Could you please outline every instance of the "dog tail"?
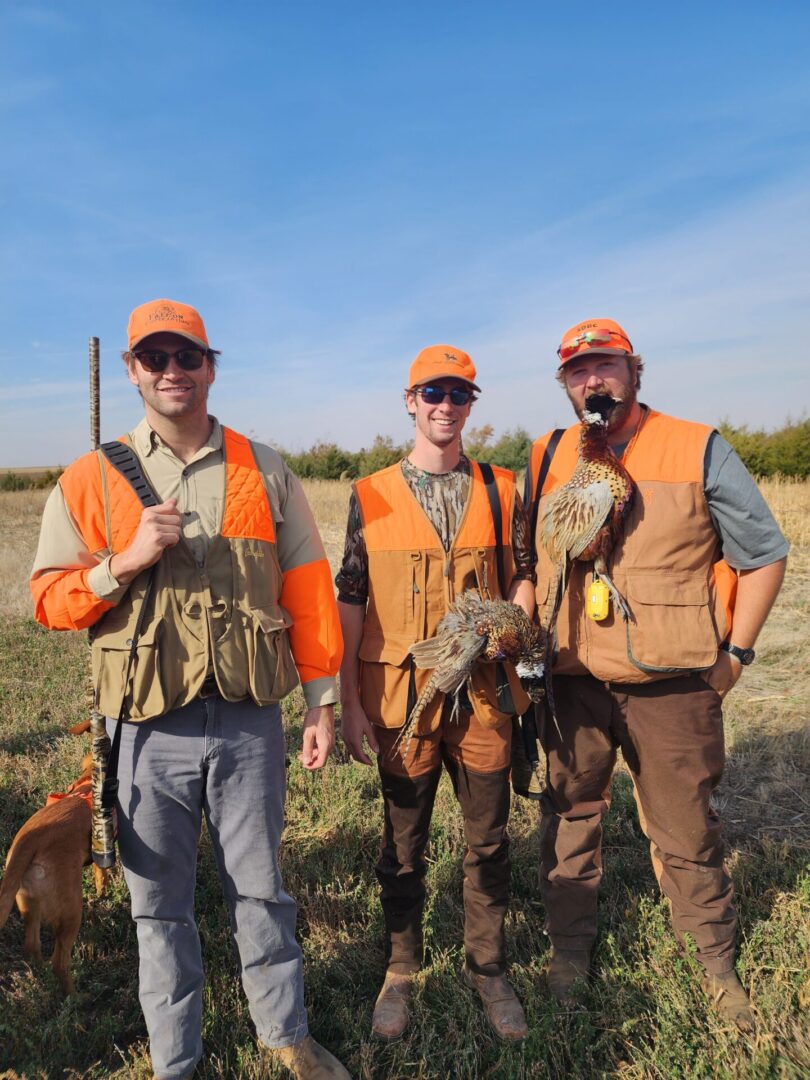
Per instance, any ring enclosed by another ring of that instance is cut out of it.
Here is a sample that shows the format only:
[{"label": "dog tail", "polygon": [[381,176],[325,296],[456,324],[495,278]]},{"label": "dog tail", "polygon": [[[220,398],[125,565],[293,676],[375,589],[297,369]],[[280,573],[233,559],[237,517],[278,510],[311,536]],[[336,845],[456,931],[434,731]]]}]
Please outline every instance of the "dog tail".
[{"label": "dog tail", "polygon": [[13,843],[8,859],[4,876],[0,885],[0,930],[4,926],[14,905],[16,895],[20,888],[24,874],[32,862],[35,852],[35,844],[27,841],[32,838],[25,836]]}]

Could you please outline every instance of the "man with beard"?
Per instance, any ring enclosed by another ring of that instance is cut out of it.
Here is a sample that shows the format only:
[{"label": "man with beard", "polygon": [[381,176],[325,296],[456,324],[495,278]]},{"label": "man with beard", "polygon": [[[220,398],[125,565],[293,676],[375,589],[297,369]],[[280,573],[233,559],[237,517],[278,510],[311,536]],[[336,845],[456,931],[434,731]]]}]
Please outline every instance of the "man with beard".
[{"label": "man with beard", "polygon": [[[295,938],[296,904],[283,888],[278,858],[284,821],[285,743],[280,701],[301,680],[306,706],[301,763],[308,771],[322,768],[334,745],[333,707],[342,642],[328,563],[304,492],[277,452],[222,425],[206,409],[218,362],[199,313],[188,305],[161,299],[138,306],[130,315],[125,367],[144,404],[145,418],[125,437],[77,460],[66,470],[46,504],[31,584],[37,620],[50,629],[91,629],[95,704],[109,718],[123,712],[126,722],[107,725],[119,744],[117,813],[120,854],[138,937],[140,999],[147,1026],[155,1078],[173,1080],[190,1077],[202,1055],[203,965],[194,907],[197,851],[203,814],[226,898],[246,996],[261,1044],[299,1080],[349,1079],[348,1071],[308,1034],[301,950]],[[141,470],[156,504],[142,508],[133,467]]]},{"label": "man with beard", "polygon": [[[643,365],[622,328],[610,319],[592,319],[574,326],[563,335],[557,375],[578,417],[594,409],[608,414],[608,446],[635,483],[633,502],[607,570],[631,612],[626,623],[612,603],[606,618],[590,618],[585,600],[594,575],[590,564],[573,563],[558,617],[553,686],[559,730],[546,723],[547,785],[541,801],[541,885],[551,946],[548,980],[551,992],[563,1005],[574,1003],[574,982],[588,974],[597,927],[597,891],[601,877],[602,817],[609,805],[611,777],[619,748],[631,773],[642,826],[650,841],[652,861],[660,887],[669,900],[678,941],[691,937],[702,972],[701,985],[722,1014],[744,1031],[754,1027],[749,999],[734,970],[736,926],[732,884],[724,866],[719,820],[709,800],[723,773],[724,751],[721,701],[755,657],[753,646],[783,582],[788,546],[753,480],[730,445],[709,427],[660,414],[636,400]],[[534,443],[527,478],[527,503],[542,512],[544,499],[570,479],[577,462],[580,423],[561,433],[550,433]],[[553,567],[537,534],[537,609],[541,623],[554,598],[548,594]]]}]

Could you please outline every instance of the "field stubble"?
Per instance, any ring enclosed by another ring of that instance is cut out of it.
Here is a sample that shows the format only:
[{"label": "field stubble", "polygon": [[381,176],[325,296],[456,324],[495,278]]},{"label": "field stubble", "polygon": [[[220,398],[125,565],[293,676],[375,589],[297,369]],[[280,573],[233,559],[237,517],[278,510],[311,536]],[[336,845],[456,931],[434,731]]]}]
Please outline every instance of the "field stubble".
[{"label": "field stubble", "polygon": [[[308,776],[295,760],[303,701],[298,690],[284,704],[292,757],[283,861],[287,887],[300,903],[299,921],[313,1034],[343,1057],[354,1075],[365,1078],[682,1077],[798,1077],[810,1073],[810,1040],[805,1019],[810,1001],[810,877],[807,857],[810,840],[810,737],[807,720],[810,679],[806,667],[810,610],[810,484],[768,481],[761,486],[793,546],[786,584],[758,646],[758,659],[726,702],[728,762],[716,802],[724,818],[740,916],[740,975],[751,990],[761,1018],[757,1035],[745,1039],[708,1014],[696,984],[693,960],[678,953],[651,869],[627,774],[618,770],[605,831],[605,871],[595,972],[581,1011],[565,1014],[550,1002],[541,974],[548,950],[536,884],[536,812],[532,804],[516,799],[511,823],[514,899],[508,925],[513,980],[527,1010],[532,1035],[521,1049],[498,1045],[458,977],[462,959],[461,868],[464,835],[448,782],[440,785],[431,836],[426,923],[429,962],[418,982],[413,1026],[397,1045],[379,1045],[368,1037],[370,1013],[383,969],[382,923],[373,871],[382,815],[376,772],[346,763],[341,751],[320,775]],[[136,988],[136,949],[123,880],[117,871],[111,895],[93,902],[88,875],[86,919],[73,958],[79,998],[60,1002],[49,969],[34,972],[21,959],[22,927],[15,913],[0,937],[0,1068],[8,1078],[148,1078],[151,1074]],[[65,734],[68,726],[82,717],[86,647],[83,634],[47,634],[32,621],[26,580],[46,492],[0,494],[5,527],[0,549],[0,852],[49,791],[63,789],[77,771],[84,743]],[[203,1079],[273,1077],[281,1074],[259,1060],[230,942],[228,923],[209,846],[203,837],[198,872],[197,908],[207,973]],[[305,485],[334,568],[341,556],[349,484],[312,482]]]}]

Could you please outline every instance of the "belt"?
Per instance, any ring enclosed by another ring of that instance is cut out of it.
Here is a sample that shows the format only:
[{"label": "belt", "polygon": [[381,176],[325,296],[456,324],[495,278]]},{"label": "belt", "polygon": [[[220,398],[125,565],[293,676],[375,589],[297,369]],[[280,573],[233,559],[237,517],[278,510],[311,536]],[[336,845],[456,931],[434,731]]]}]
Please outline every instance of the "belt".
[{"label": "belt", "polygon": [[204,699],[211,697],[220,693],[214,674],[208,674],[205,679],[198,694],[198,697]]}]

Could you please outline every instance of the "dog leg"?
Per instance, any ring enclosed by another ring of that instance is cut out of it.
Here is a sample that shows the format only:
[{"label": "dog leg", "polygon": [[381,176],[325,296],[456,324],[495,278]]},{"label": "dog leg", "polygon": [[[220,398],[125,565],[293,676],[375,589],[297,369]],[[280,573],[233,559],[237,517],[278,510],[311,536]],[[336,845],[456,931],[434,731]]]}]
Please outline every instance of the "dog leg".
[{"label": "dog leg", "polygon": [[66,911],[58,925],[54,926],[55,942],[51,962],[55,976],[61,989],[66,996],[74,995],[75,987],[70,968],[72,950],[79,932],[81,921],[81,895],[79,895],[79,903],[78,910]]},{"label": "dog leg", "polygon": [[42,958],[40,933],[41,927],[41,905],[37,898],[20,891],[16,896],[17,905],[24,922],[25,929],[24,952],[31,963],[42,963]]}]

